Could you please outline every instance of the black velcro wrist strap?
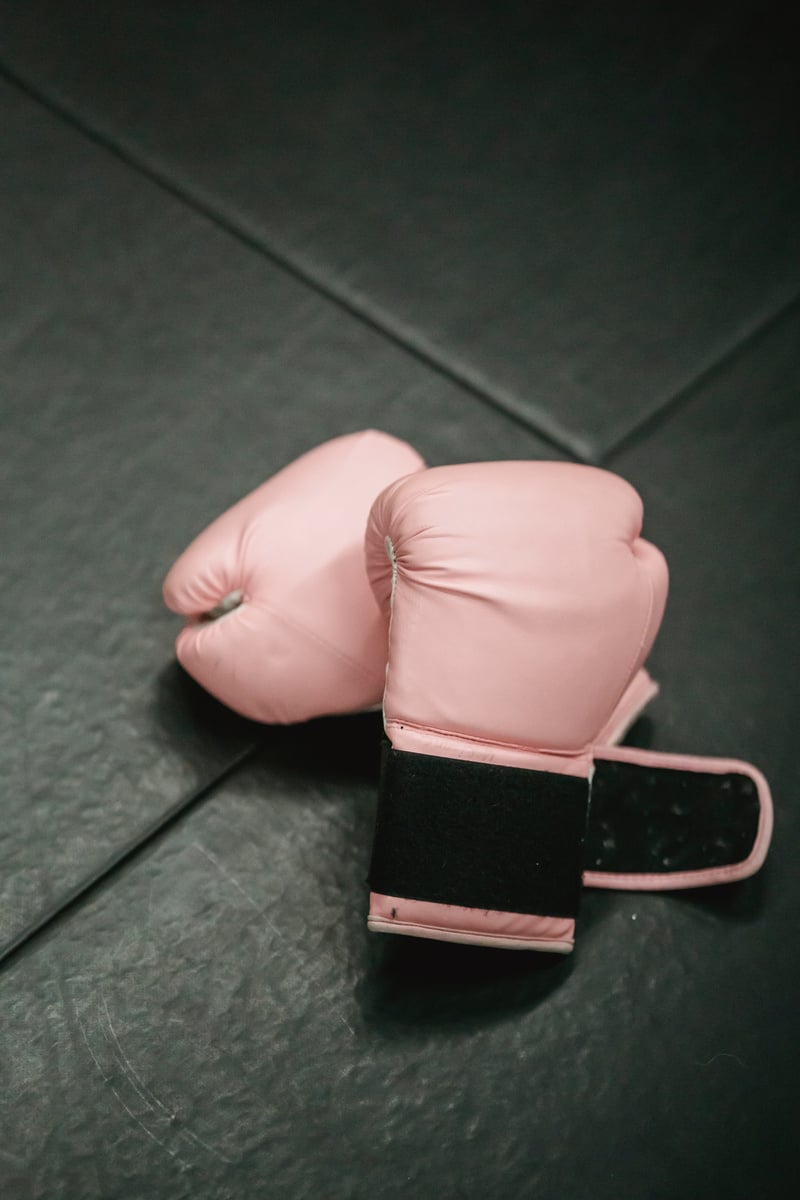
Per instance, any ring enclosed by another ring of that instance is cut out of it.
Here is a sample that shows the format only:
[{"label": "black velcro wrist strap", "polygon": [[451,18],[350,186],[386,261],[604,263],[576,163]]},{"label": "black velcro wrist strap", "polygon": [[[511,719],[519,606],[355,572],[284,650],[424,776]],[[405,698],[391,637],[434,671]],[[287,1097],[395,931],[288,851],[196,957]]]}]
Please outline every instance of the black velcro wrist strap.
[{"label": "black velcro wrist strap", "polygon": [[384,748],[377,818],[369,880],[372,891],[390,896],[489,910],[545,916],[574,917],[578,911],[590,784],[586,778],[396,751],[386,744]]},{"label": "black velcro wrist strap", "polygon": [[592,801],[586,841],[585,866],[589,871],[622,874],[662,874],[705,870],[742,863],[752,851],[758,835],[761,806],[757,788],[750,776],[733,771],[724,774],[597,758],[592,786]]}]

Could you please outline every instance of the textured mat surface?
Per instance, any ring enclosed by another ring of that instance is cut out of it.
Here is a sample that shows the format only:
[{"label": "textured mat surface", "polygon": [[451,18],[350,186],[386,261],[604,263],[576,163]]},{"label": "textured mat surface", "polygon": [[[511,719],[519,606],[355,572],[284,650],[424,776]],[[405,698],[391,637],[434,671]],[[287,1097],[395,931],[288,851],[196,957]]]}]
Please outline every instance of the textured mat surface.
[{"label": "textured mat surface", "polygon": [[651,441],[629,450],[617,465],[643,487],[652,536],[666,547],[674,568],[671,612],[656,652],[665,691],[637,735],[656,746],[754,755],[773,783],[778,816],[774,847],[764,873],[741,886],[676,896],[586,893],[575,955],[568,961],[367,935],[365,877],[378,771],[379,718],[365,717],[269,733],[260,757],[87,905],[36,943],[1,975],[4,1165],[9,1194],[55,1197],[241,1197],[265,1186],[292,1197],[522,1196],[564,1198],[637,1196],[743,1199],[786,1196],[798,1116],[797,951],[798,770],[792,739],[798,711],[796,601],[798,561],[788,542],[795,511],[799,319],[786,321],[710,384]]},{"label": "textured mat surface", "polygon": [[367,935],[365,882],[377,787],[380,720],[375,715],[263,732],[257,758],[0,969],[0,1195],[48,1200],[237,1200],[264,1194],[337,1200],[620,1199],[783,1200],[794,1169],[800,1065],[798,994],[800,636],[797,623],[800,410],[798,186],[793,136],[797,80],[777,6],[476,5],[409,5],[391,16],[377,5],[136,4],[115,0],[86,15],[46,0],[0,4],[0,61],[52,105],[0,85],[0,157],[8,184],[0,202],[0,409],[3,470],[0,947],[184,796],[216,777],[255,736],[192,687],[171,661],[176,621],[160,604],[159,582],[175,555],[216,513],[298,453],[327,437],[371,424],[411,439],[433,462],[548,455],[548,445],[496,410],[500,403],[582,454],[601,454],[643,492],[649,534],[671,563],[671,598],[651,666],[664,688],[634,736],[655,748],[752,758],[773,784],[777,826],[766,870],[744,885],[681,896],[585,893],[575,955],[567,961]]},{"label": "textured mat surface", "polygon": [[328,436],[373,424],[413,439],[432,460],[541,455],[546,448],[242,246],[8,86],[0,86],[0,155],[14,186],[14,201],[0,210],[2,412],[3,478],[2,697],[0,741],[5,786],[0,851],[0,948],[159,814],[210,779],[253,740],[254,729],[211,702],[172,663],[172,643],[179,624],[160,603],[160,583],[173,558],[212,517],[289,460]]},{"label": "textured mat surface", "polygon": [[307,0],[288,6],[200,1],[190,6],[116,0],[85,14],[51,0],[0,3],[0,61],[182,189],[398,337],[584,454],[599,452],[678,392],[800,290],[799,177],[792,116],[800,106],[793,31],[784,5],[736,2],[688,6],[521,3],[501,6],[411,3],[392,11],[356,0],[334,6]]}]

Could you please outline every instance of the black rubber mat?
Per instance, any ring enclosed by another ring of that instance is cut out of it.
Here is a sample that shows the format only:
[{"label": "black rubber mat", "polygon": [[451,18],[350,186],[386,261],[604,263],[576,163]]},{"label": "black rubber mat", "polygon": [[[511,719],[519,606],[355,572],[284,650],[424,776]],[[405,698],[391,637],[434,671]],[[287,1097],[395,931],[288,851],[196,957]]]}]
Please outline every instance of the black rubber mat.
[{"label": "black rubber mat", "polygon": [[296,455],[329,436],[371,424],[413,439],[434,460],[543,454],[547,448],[511,422],[455,388],[171,198],[14,89],[0,85],[0,157],[14,185],[13,200],[0,206],[0,250],[4,279],[1,324],[3,482],[2,692],[0,731],[4,783],[0,848],[0,950],[180,802],[221,774],[259,732],[209,700],[174,664],[171,645],[180,623],[161,604],[160,583],[175,556],[212,517]]},{"label": "black rubber mat", "polygon": [[[15,1200],[236,1200],[264,1195],[339,1200],[585,1200],[781,1200],[792,1192],[799,1111],[798,803],[800,327],[795,42],[778,5],[405,5],[154,4],[117,0],[86,12],[48,0],[0,1],[0,68],[19,82],[0,86],[0,403],[2,466],[0,949],[72,896],[71,906],[0,968],[0,1195]],[[574,955],[563,960],[367,934],[367,872],[377,793],[381,723],[376,714],[265,732],[227,715],[181,676],[171,657],[176,620],[162,608],[158,586],[173,557],[214,515],[285,462],[322,439],[370,424],[410,439],[434,462],[550,455],[557,444],[607,461],[642,491],[649,534],[671,563],[671,597],[650,665],[663,690],[632,736],[652,748],[753,759],[772,783],[777,824],[765,870],[739,886],[671,895],[583,893]],[[259,750],[209,795],[208,789],[258,738]],[[107,865],[113,869],[83,900],[74,893]]]},{"label": "black rubber mat", "polygon": [[52,0],[0,3],[0,62],[136,158],[384,329],[584,455],[601,451],[681,390],[800,291],[800,172],[793,126],[800,103],[792,10],[778,3],[625,4],[406,4],[398,9],[356,0],[331,5],[305,0],[286,6],[200,0],[189,6],[150,0],[115,0],[84,12]]},{"label": "black rubber mat", "polygon": [[798,1112],[797,949],[798,770],[793,737],[798,714],[795,522],[799,318],[789,319],[705,388],[674,420],[618,463],[645,492],[652,536],[666,547],[672,563],[671,610],[655,653],[665,690],[635,734],[655,747],[753,756],[772,782],[777,812],[775,841],[765,871],[743,885],[675,896],[585,892],[575,954],[566,960],[366,934],[366,876],[377,785],[380,720],[376,715],[272,733],[259,758],[93,899],[33,945],[0,975],[6,1192],[46,1197],[237,1197],[258,1194],[267,1179],[275,1195],[351,1197],[465,1196],[620,1197],[783,1198],[792,1169]]}]

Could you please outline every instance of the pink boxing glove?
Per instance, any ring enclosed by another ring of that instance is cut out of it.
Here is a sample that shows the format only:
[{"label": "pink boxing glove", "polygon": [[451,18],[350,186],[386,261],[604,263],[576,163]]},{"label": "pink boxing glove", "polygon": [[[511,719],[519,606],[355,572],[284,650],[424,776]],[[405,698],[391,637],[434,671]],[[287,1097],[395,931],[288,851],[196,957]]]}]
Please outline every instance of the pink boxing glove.
[{"label": "pink boxing glove", "polygon": [[[243,715],[265,722],[301,721],[324,714],[377,708],[384,690],[389,610],[381,613],[368,582],[363,547],[364,530],[372,503],[386,485],[423,467],[422,459],[410,446],[386,434],[368,431],[333,439],[298,459],[219,517],[182,554],[166,577],[163,594],[169,607],[189,618],[177,641],[178,656],[186,670],[215,696]],[[584,883],[601,887],[650,889],[698,886],[746,877],[763,862],[771,821],[768,789],[756,769],[732,761],[681,757],[615,746],[659,689],[643,668],[634,677],[597,740],[594,752],[596,789],[586,838]]]},{"label": "pink boxing glove", "polygon": [[[215,519],[175,561],[162,586],[166,606],[189,619],[176,640],[177,657],[186,671],[219,700],[246,717],[266,723],[294,723],[323,715],[364,710],[380,706],[385,683],[388,625],[369,584],[364,556],[364,531],[372,503],[387,485],[426,466],[413,447],[385,433],[370,430],[331,439],[297,459]],[[626,693],[611,720],[604,741],[617,742],[659,689],[643,669]]]},{"label": "pink boxing glove", "polygon": [[379,703],[385,679],[386,623],[370,588],[364,567],[363,532],[370,505],[382,489],[393,481],[424,466],[423,460],[410,445],[386,434],[370,430],[333,439],[303,455],[225,512],[198,536],[172,566],[162,588],[167,607],[189,619],[176,641],[176,654],[184,669],[217,698],[242,715],[267,723],[294,723],[318,716],[363,710]]},{"label": "pink boxing glove", "polygon": [[[763,861],[771,827],[769,794],[762,776],[747,764],[594,748],[610,734],[658,630],[667,596],[667,568],[659,551],[639,537],[643,505],[633,488],[611,473],[571,464],[507,462],[430,469],[389,486],[372,507],[366,541],[368,570],[377,597],[391,613],[384,719],[390,746],[385,754],[370,876],[370,929],[455,941],[570,952],[583,873],[594,885],[624,887],[689,886],[747,875]],[[675,782],[688,776],[703,803],[699,814],[686,804],[675,829]],[[691,845],[694,829],[713,834],[719,821],[725,830],[722,866],[706,844]],[[594,772],[605,780],[593,837],[589,782]],[[625,798],[637,781],[645,812],[637,814]],[[732,778],[736,780],[736,803],[718,808]],[[655,844],[641,843],[643,831]]]}]

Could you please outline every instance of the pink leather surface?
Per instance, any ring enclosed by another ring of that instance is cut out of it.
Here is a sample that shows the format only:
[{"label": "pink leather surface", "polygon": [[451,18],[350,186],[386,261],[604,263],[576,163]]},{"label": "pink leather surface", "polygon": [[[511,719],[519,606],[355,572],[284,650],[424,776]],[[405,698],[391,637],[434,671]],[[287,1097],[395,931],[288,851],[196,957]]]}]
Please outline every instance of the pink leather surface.
[{"label": "pink leather surface", "polygon": [[[365,516],[380,489],[400,475],[421,469],[423,461],[412,447],[380,432],[368,431],[335,439],[303,455],[220,516],[190,544],[172,567],[163,585],[166,605],[189,619],[177,642],[178,658],[193,677],[226,704],[244,715],[266,722],[299,720],[329,712],[378,706],[383,694],[387,632],[376,616],[372,595],[365,585],[361,543]],[[643,669],[630,685],[609,725],[609,740],[617,740],[658,689]],[[244,602],[214,621],[201,619],[231,594],[241,590]]]},{"label": "pink leather surface", "polygon": [[[388,487],[373,505],[366,535],[367,567],[377,598],[391,613],[384,714],[386,732],[395,749],[589,776],[593,742],[639,704],[646,689],[623,702],[652,644],[663,613],[669,582],[661,552],[640,538],[643,505],[632,487],[611,473],[572,464],[505,462],[430,469]],[[448,906],[425,907],[407,923],[418,936],[439,936],[493,943],[505,915]],[[540,947],[549,941],[561,948],[569,939],[538,917],[513,914],[515,936]],[[382,929],[387,899],[372,894],[370,925]]]},{"label": "pink leather surface", "polygon": [[583,754],[604,729],[649,650],[661,620],[667,592],[667,570],[662,554],[641,538],[642,504],[632,486],[608,472],[575,464],[503,462],[431,469],[388,487],[373,505],[367,532],[367,567],[379,601],[388,608],[392,587],[392,566],[386,554],[386,537],[391,539],[397,566],[384,711],[391,740],[396,728],[474,740],[480,758],[494,747],[566,756]]},{"label": "pink leather surface", "polygon": [[650,702],[659,693],[659,685],[652,678],[646,668],[640,668],[626,689],[608,721],[595,740],[595,746],[615,745],[623,739]]},{"label": "pink leather surface", "polygon": [[[189,619],[176,641],[177,656],[186,670],[213,695],[247,717],[270,723],[296,722],[321,715],[361,710],[379,702],[383,690],[387,628],[366,579],[363,557],[363,532],[370,506],[381,489],[398,477],[420,469],[423,460],[409,445],[388,435],[370,430],[334,439],[303,455],[224,513],[191,543],[169,571],[163,589],[166,605]],[[200,620],[230,593],[242,591],[242,604],[215,620]]]},{"label": "pink leather surface", "polygon": [[476,910],[464,907],[425,902],[371,893],[368,925],[374,932],[389,932],[436,939],[499,946],[507,948],[543,950],[558,953],[569,953],[573,950],[575,922],[569,918],[531,916],[524,914],[497,912],[482,912],[480,921],[476,920]]}]

